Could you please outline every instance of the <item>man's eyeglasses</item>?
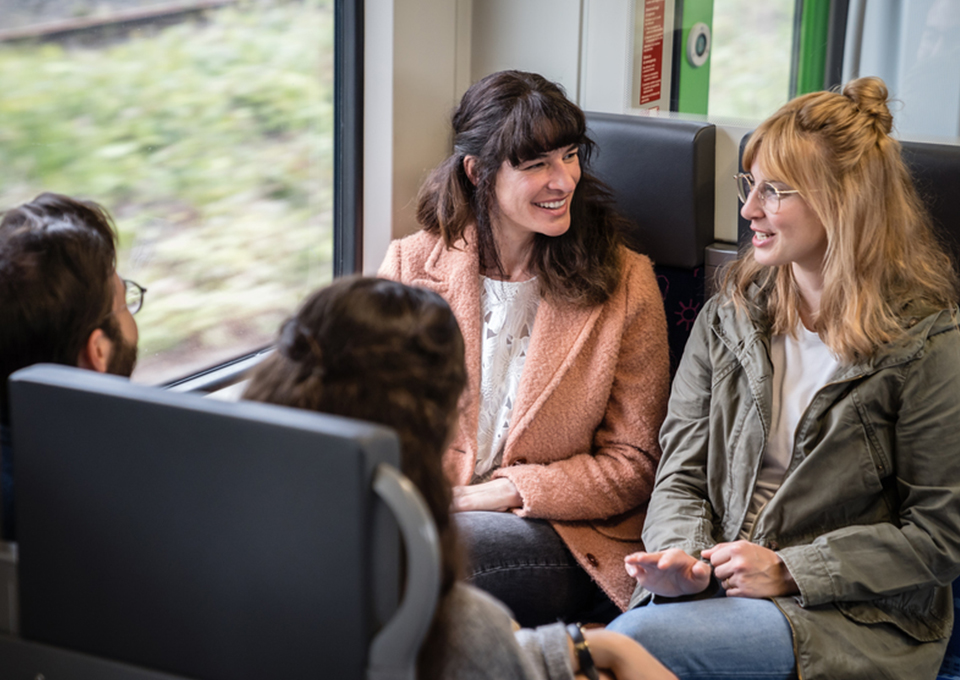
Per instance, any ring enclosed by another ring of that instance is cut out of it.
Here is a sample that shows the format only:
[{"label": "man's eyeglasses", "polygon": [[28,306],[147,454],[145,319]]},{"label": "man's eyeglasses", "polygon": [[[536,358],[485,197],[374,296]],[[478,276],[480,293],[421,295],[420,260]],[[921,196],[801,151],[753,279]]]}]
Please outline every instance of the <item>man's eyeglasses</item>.
[{"label": "man's eyeglasses", "polygon": [[772,214],[778,213],[782,198],[788,195],[801,193],[797,189],[779,189],[766,181],[757,184],[750,173],[740,173],[735,176],[737,184],[737,191],[741,202],[745,204],[752,192],[756,189],[758,194],[758,200],[765,213]]},{"label": "man's eyeglasses", "polygon": [[123,283],[125,288],[125,300],[126,306],[131,315],[137,314],[143,306],[144,295],[148,290],[132,280],[123,279]]}]

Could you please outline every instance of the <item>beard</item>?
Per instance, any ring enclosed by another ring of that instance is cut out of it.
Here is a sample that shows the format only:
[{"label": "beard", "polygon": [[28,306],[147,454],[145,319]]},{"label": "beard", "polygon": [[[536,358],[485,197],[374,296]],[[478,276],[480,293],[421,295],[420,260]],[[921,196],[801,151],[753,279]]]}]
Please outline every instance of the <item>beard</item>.
[{"label": "beard", "polygon": [[136,344],[128,342],[124,336],[116,319],[111,317],[103,328],[104,332],[113,344],[113,349],[106,368],[106,373],[129,378],[133,371],[137,361],[138,349]]},{"label": "beard", "polygon": [[114,344],[114,350],[108,362],[106,373],[130,378],[136,364],[138,351],[137,346],[121,338],[119,342]]}]

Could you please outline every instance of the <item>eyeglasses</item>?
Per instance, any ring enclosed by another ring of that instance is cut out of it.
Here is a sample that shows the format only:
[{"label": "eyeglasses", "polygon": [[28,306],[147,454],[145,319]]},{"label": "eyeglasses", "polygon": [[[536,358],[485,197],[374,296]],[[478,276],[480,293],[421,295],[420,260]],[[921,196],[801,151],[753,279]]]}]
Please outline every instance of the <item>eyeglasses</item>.
[{"label": "eyeglasses", "polygon": [[750,173],[740,173],[734,176],[737,183],[737,191],[741,202],[745,204],[753,190],[758,188],[758,200],[762,209],[769,214],[775,214],[779,211],[782,198],[787,195],[798,194],[800,190],[792,189],[778,189],[767,181],[757,184]]},{"label": "eyeglasses", "polygon": [[141,309],[143,305],[144,295],[148,290],[132,280],[123,279],[123,283],[125,288],[125,300],[126,306],[131,315],[137,314]]}]

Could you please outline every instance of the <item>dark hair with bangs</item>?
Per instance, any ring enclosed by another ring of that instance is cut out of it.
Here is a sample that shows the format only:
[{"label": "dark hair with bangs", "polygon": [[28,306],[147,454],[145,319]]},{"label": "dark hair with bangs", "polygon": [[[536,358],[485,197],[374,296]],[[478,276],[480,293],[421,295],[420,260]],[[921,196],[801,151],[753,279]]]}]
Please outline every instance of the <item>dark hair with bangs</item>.
[{"label": "dark hair with bangs", "polygon": [[[542,294],[580,305],[601,304],[615,291],[621,276],[620,244],[625,222],[611,207],[610,191],[587,170],[594,144],[587,136],[584,113],[566,97],[561,87],[536,74],[517,71],[502,71],[483,78],[468,89],[452,117],[454,153],[433,171],[419,192],[417,218],[426,230],[440,234],[448,248],[465,239],[467,228],[474,224],[481,270],[504,273],[491,226],[498,209],[495,188],[497,174],[505,161],[515,166],[554,150],[577,145],[582,173],[571,202],[571,227],[564,235],[551,237],[536,233],[530,266],[539,278]],[[476,158],[476,185],[468,178],[463,162],[468,155]]]},{"label": "dark hair with bangs", "polygon": [[119,328],[110,313],[113,306],[113,276],[116,266],[116,233],[108,213],[99,204],[45,192],[30,202],[6,212],[0,224],[0,394],[0,422],[8,422],[7,379],[12,372],[35,363],[45,362],[76,366],[81,350],[94,330],[101,328],[111,337],[119,337]]}]

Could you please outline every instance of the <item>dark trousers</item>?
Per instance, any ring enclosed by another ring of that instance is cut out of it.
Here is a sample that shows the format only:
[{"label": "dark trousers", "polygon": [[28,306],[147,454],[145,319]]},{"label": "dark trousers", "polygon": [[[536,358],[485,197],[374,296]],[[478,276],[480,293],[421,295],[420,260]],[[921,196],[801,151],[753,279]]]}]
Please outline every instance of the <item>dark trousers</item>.
[{"label": "dark trousers", "polygon": [[521,518],[511,513],[491,512],[466,512],[454,514],[454,521],[468,560],[467,582],[490,593],[508,606],[522,627],[533,627],[558,621],[607,623],[621,613],[619,609],[581,567],[549,523],[543,520]]}]

